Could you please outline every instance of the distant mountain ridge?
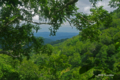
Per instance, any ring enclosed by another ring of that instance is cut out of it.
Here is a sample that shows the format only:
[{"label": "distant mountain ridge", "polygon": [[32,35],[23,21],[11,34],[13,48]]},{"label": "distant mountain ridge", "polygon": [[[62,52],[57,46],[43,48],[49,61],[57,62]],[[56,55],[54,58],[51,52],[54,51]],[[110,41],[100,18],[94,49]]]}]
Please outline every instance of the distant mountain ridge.
[{"label": "distant mountain ridge", "polygon": [[71,38],[74,36],[78,35],[80,33],[76,33],[64,32],[58,32],[57,31],[56,36],[49,36],[50,34],[50,32],[37,32],[39,33],[34,33],[34,36],[39,37],[47,38],[48,39],[52,39],[50,40],[54,41],[62,39]]},{"label": "distant mountain ridge", "polygon": [[[74,36],[78,35],[80,33],[76,33],[64,32],[58,32],[57,31],[56,36],[49,36],[50,34],[50,32],[38,32],[33,34],[35,35],[33,36],[38,37],[43,37],[44,41],[44,44],[51,43],[52,44],[57,43],[53,41],[55,41],[63,39],[72,38]],[[0,47],[1,49],[1,44]]]}]

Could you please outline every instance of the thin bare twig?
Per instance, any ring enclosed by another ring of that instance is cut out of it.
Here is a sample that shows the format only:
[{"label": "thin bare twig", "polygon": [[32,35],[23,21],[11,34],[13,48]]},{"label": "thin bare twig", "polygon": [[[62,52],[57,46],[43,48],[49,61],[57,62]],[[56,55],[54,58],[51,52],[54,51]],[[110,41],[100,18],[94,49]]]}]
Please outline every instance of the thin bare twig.
[{"label": "thin bare twig", "polygon": [[68,17],[64,17],[69,23],[71,27],[73,28],[73,26],[71,26],[71,22],[66,18]]},{"label": "thin bare twig", "polygon": [[82,16],[79,16],[88,22],[93,22],[91,21],[86,19]]},{"label": "thin bare twig", "polygon": [[13,20],[12,20],[5,25],[3,26],[7,26],[8,25],[16,19],[19,17],[17,17]]},{"label": "thin bare twig", "polygon": [[64,17],[69,23],[71,27],[71,22],[66,18],[68,17]]},{"label": "thin bare twig", "polygon": [[[28,20],[23,20],[25,21],[33,23],[38,25],[45,24],[49,24],[50,25],[54,23],[41,23],[35,22]],[[20,20],[20,19],[19,18],[19,20]]]},{"label": "thin bare twig", "polygon": [[20,57],[20,54],[19,56],[15,56],[11,54],[13,52],[11,51],[0,51],[0,54],[5,54],[10,56],[16,58]]}]

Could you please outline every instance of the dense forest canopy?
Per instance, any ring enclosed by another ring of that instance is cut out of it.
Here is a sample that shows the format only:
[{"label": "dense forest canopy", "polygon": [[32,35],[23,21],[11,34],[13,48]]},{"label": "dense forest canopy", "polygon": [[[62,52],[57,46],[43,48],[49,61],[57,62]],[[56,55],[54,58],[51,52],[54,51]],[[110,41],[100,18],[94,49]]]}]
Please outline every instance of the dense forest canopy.
[{"label": "dense forest canopy", "polygon": [[[93,8],[90,9],[91,14],[88,15],[77,11],[79,8],[75,7],[78,0],[0,0],[0,44],[2,48],[0,50],[0,79],[3,80],[91,80],[99,80],[103,79],[114,80],[119,80],[120,78],[120,21],[120,0],[110,0],[109,5],[110,6],[117,9],[110,13],[107,10],[103,9],[103,6],[97,7],[96,3],[103,0],[88,0],[93,4]],[[75,26],[77,29],[81,31],[78,36],[76,36],[70,39],[65,40],[64,43],[62,40],[57,42],[62,42],[53,46],[49,44],[43,45],[43,40],[40,36],[36,38],[33,34],[33,28],[36,32],[40,29],[39,25],[44,24],[51,25],[50,29],[50,35],[54,36],[61,25],[66,22],[67,20],[71,26]],[[114,74],[114,76],[109,77],[99,76],[97,77],[95,76],[102,73],[105,74]],[[36,15],[40,16],[39,17],[39,22],[33,22],[32,18]],[[21,21],[25,22],[20,26]]]},{"label": "dense forest canopy", "polygon": [[[96,7],[95,5],[98,0],[88,0],[93,4],[94,8],[90,9],[91,13],[91,15],[87,15],[82,13],[77,12],[78,8],[76,7],[76,3],[78,0],[35,0],[1,0],[0,3],[1,10],[0,16],[1,14],[0,20],[1,26],[0,37],[0,43],[2,46],[2,50],[0,53],[3,53],[12,56],[13,58],[17,58],[21,59],[22,56],[28,56],[29,59],[29,55],[28,53],[32,51],[30,50],[33,50],[38,53],[41,49],[42,45],[40,44],[44,41],[40,38],[36,39],[33,35],[33,31],[31,30],[35,29],[36,31],[36,32],[40,29],[38,25],[45,24],[51,25],[50,31],[51,31],[50,35],[54,35],[61,25],[63,23],[66,21],[67,21],[71,24],[69,25],[74,25],[78,30],[82,30],[83,34],[82,35],[82,40],[89,38],[91,39],[91,41],[95,40],[99,40],[99,38],[97,37],[100,33],[100,32],[99,28],[101,24],[105,26],[105,27],[109,27],[112,20],[112,18],[110,14],[105,10],[101,7]],[[119,0],[111,0],[109,5],[112,7],[118,7],[119,10]],[[32,21],[32,17],[36,16],[34,15],[38,15],[39,17],[39,23],[35,22]],[[27,22],[20,26],[20,21],[24,21]],[[24,45],[28,45],[28,48],[24,49]],[[29,43],[32,43],[32,46],[29,46]],[[36,26],[32,25],[32,23],[36,24]],[[74,16],[76,18],[71,18]]]}]

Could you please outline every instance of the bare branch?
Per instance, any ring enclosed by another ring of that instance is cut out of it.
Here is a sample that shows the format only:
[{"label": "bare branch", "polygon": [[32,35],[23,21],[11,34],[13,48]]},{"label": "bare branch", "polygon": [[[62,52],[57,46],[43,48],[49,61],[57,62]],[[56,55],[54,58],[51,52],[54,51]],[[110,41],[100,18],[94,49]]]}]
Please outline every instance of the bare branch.
[{"label": "bare branch", "polygon": [[71,27],[71,23],[65,16],[64,18],[69,22],[69,23]]},{"label": "bare branch", "polygon": [[20,56],[15,56],[11,54],[13,52],[11,51],[0,51],[0,54],[5,54],[14,58],[17,58],[21,56],[19,55]]},{"label": "bare branch", "polygon": [[69,23],[71,27],[73,28],[73,26],[71,26],[71,22],[66,18],[68,17],[64,17]]},{"label": "bare branch", "polygon": [[82,16],[79,16],[88,22],[93,22],[91,21],[86,19]]},{"label": "bare branch", "polygon": [[8,25],[18,18],[17,16],[15,19],[10,21],[5,25],[3,26],[7,26]]},{"label": "bare branch", "polygon": [[[45,24],[49,24],[50,25],[54,23],[42,23],[34,22],[29,20],[25,20],[25,21],[33,23],[38,25]],[[19,20],[20,20],[20,19],[19,18]]]}]

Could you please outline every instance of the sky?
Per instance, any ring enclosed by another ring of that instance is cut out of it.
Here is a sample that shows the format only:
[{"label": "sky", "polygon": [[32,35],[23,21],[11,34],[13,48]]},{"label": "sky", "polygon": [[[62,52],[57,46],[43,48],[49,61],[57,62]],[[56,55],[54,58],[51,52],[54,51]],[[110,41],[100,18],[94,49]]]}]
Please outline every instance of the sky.
[{"label": "sky", "polygon": [[[89,11],[92,6],[92,4],[88,1],[90,0],[79,0],[76,4],[76,5],[79,9],[78,12],[81,12],[85,13],[90,14],[90,11]],[[73,28],[70,26],[68,22],[66,22],[66,23],[62,25],[59,29],[59,30],[56,31],[59,32],[70,32],[79,33],[79,32],[73,25]],[[101,2],[100,0],[97,4],[97,6],[105,6],[103,8],[110,12],[116,9],[113,8],[110,8],[110,6],[108,6],[108,4],[110,0],[104,0]],[[49,25],[40,25],[40,29],[41,28],[38,32],[50,32],[48,28],[51,26]],[[34,21],[38,21],[38,16],[36,16],[34,17],[33,18]]]}]

